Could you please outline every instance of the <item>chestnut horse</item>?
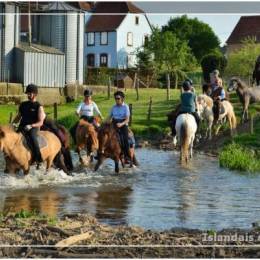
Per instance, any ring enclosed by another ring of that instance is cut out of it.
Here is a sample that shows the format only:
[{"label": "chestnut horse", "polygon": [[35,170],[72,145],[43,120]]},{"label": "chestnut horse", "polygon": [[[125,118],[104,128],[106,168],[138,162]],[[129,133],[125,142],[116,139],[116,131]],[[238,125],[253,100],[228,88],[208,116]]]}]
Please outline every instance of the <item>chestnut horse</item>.
[{"label": "chestnut horse", "polygon": [[93,153],[97,151],[98,149],[98,138],[97,133],[94,126],[83,119],[81,119],[78,124],[77,128],[76,129],[76,150],[79,156],[79,158],[82,164],[86,164],[81,155],[81,150],[85,149],[86,147],[87,154],[90,158],[92,162],[93,158]]},{"label": "chestnut horse", "polygon": [[[98,161],[95,167],[95,171],[97,171],[100,166],[106,158],[111,158],[115,163],[115,172],[119,174],[119,161],[121,161],[123,168],[124,166],[123,157],[123,153],[122,149],[120,145],[118,133],[112,123],[105,123],[101,125],[101,127],[98,132],[99,147],[98,152]],[[133,148],[130,148],[130,152],[131,158],[130,166],[134,165],[133,164],[137,166],[138,164]]]},{"label": "chestnut horse", "polygon": [[[30,150],[27,145],[24,137],[21,133],[17,133],[9,126],[0,126],[0,150],[4,153],[6,160],[6,164],[10,165],[9,170],[11,169],[15,172],[22,169],[25,175],[29,173],[31,162],[32,164],[32,155]],[[52,165],[55,158],[59,154],[61,147],[60,141],[57,136],[52,133],[48,131],[40,131],[40,135],[46,140],[47,145],[40,149],[43,161],[46,161],[46,170],[49,170]]]}]

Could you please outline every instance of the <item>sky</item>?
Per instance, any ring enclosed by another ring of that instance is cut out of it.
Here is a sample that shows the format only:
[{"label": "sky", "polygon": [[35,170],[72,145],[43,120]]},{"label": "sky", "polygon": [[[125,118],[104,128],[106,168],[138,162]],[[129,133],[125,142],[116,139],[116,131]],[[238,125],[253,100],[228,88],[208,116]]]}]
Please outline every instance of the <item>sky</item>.
[{"label": "sky", "polygon": [[[198,15],[194,15],[188,14],[188,17],[192,18],[196,17],[200,20],[210,25],[210,26],[218,37],[219,37],[222,46],[223,46],[237,23],[241,15],[221,14]],[[167,14],[147,14],[148,18],[151,23],[160,27],[168,22],[171,17],[176,17],[180,15],[173,14],[171,15]]]}]

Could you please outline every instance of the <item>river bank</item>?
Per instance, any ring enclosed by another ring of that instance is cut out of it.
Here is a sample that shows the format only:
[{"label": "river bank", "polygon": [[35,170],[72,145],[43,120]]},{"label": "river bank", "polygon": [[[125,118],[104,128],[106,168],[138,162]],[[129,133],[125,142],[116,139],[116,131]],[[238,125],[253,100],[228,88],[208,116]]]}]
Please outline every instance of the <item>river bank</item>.
[{"label": "river bank", "polygon": [[257,246],[260,246],[260,231],[257,227],[249,230],[228,229],[217,232],[213,231],[192,230],[179,228],[158,232],[137,227],[122,226],[112,227],[108,225],[100,224],[93,216],[80,214],[72,215],[67,215],[60,219],[51,219],[45,216],[32,216],[28,217],[19,215],[8,215],[2,218],[0,224],[0,230],[1,234],[0,241],[0,257],[21,257],[25,258],[38,257],[61,257],[80,258],[85,257],[90,258],[98,257],[102,258],[127,257],[131,258],[138,257],[208,257],[259,257],[259,251]]}]

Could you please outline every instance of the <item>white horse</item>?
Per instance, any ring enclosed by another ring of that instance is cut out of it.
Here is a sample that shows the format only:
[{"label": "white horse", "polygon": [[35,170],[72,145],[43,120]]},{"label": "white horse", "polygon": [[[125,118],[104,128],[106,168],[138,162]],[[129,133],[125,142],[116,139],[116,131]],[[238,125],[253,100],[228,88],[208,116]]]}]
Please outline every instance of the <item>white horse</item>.
[{"label": "white horse", "polygon": [[185,114],[180,114],[177,118],[176,123],[176,127],[175,125],[177,135],[178,143],[179,141],[181,148],[180,159],[183,163],[183,161],[188,162],[189,158],[192,158],[193,154],[193,144],[195,137],[195,136],[197,129],[197,124],[193,115],[187,113]]},{"label": "white horse", "polygon": [[204,94],[202,94],[197,97],[197,105],[198,113],[201,119],[201,120],[205,120],[207,122],[207,126],[206,130],[205,137],[211,140],[212,136],[212,128],[214,120],[214,116],[212,108],[213,108],[213,102],[212,98]]}]

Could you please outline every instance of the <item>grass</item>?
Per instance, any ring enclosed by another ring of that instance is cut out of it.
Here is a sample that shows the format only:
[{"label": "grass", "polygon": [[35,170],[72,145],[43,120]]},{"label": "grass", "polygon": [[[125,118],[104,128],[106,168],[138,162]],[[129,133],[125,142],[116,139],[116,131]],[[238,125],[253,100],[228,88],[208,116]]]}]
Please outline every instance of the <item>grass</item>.
[{"label": "grass", "polygon": [[246,147],[234,142],[234,143],[229,144],[224,147],[219,156],[219,158],[220,166],[228,168],[232,170],[236,170],[250,172],[260,172],[260,159],[258,155],[253,150],[246,148]]}]

